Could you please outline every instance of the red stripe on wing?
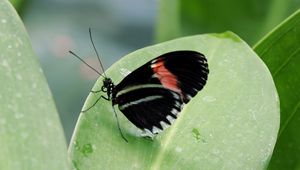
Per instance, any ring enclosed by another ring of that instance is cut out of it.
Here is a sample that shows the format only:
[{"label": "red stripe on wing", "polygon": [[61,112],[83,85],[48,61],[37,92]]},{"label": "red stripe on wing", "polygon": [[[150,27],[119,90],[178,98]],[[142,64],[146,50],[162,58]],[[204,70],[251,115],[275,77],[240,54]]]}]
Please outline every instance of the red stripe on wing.
[{"label": "red stripe on wing", "polygon": [[178,85],[177,81],[177,77],[173,74],[165,67],[163,59],[159,58],[151,65],[151,67],[156,76],[160,81],[161,83],[164,87],[179,93],[182,97],[182,93],[181,90]]}]

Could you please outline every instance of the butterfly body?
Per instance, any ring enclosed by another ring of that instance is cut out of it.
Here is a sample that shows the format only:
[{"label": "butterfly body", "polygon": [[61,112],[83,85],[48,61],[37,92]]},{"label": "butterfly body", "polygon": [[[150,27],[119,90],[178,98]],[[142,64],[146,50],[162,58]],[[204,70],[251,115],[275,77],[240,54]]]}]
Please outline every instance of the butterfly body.
[{"label": "butterfly body", "polygon": [[110,78],[105,77],[103,81],[103,85],[100,90],[108,95],[105,99],[112,101],[112,106],[117,105],[120,111],[137,127],[147,133],[147,136],[152,136],[162,131],[173,123],[181,111],[185,103],[189,102],[191,98],[195,96],[203,87],[206,83],[208,72],[208,66],[207,61],[204,55],[195,51],[176,51],[164,54],[148,62],[135,70],[128,75],[119,83],[115,85]]}]

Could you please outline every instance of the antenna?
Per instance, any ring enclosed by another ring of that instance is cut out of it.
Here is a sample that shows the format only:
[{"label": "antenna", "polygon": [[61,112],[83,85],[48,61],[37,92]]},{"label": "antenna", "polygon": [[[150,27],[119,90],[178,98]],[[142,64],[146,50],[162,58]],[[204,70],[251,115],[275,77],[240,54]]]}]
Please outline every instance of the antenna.
[{"label": "antenna", "polygon": [[97,50],[94,44],[92,37],[91,28],[89,28],[89,33],[91,42],[93,46],[94,50],[96,54],[101,67],[102,71],[104,75],[104,77],[107,77],[105,73],[105,71],[101,61]]},{"label": "antenna", "polygon": [[78,55],[71,51],[68,52],[70,53],[85,64],[87,66],[97,73],[98,74],[103,77],[106,78],[105,76],[101,75],[101,73],[87,63],[80,57]]}]

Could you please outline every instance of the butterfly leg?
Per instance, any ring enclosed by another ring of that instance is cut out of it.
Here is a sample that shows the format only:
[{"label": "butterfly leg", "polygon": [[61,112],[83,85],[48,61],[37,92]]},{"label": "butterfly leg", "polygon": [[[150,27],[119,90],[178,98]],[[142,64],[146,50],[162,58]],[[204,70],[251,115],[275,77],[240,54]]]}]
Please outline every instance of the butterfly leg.
[{"label": "butterfly leg", "polygon": [[87,108],[87,109],[80,111],[84,113],[85,112],[86,112],[96,105],[101,98],[106,100],[109,101],[109,98],[101,95],[94,103],[94,104]]},{"label": "butterfly leg", "polygon": [[101,90],[97,90],[95,91],[91,90],[90,92],[94,93],[103,92],[107,93],[107,89],[104,85],[103,87],[102,85]]},{"label": "butterfly leg", "polygon": [[116,119],[117,125],[119,131],[121,136],[124,140],[125,141],[128,143],[128,141],[124,135],[123,135],[119,122],[117,114],[115,110],[114,106],[112,106],[113,108],[114,114]]},{"label": "butterfly leg", "polygon": [[96,93],[101,92],[103,90],[98,90],[94,91],[92,90],[89,92]]}]

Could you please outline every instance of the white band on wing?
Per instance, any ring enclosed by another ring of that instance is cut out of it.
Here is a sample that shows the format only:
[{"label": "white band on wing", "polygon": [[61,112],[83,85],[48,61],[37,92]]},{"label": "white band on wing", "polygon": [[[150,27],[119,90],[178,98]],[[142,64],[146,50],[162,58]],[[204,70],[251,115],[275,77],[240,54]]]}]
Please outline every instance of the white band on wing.
[{"label": "white band on wing", "polygon": [[128,103],[122,104],[124,105],[119,105],[119,109],[121,110],[125,110],[124,109],[133,105],[136,105],[140,103],[145,102],[151,101],[161,98],[163,98],[163,96],[155,95],[153,96],[149,96],[138,100],[132,101]]}]

